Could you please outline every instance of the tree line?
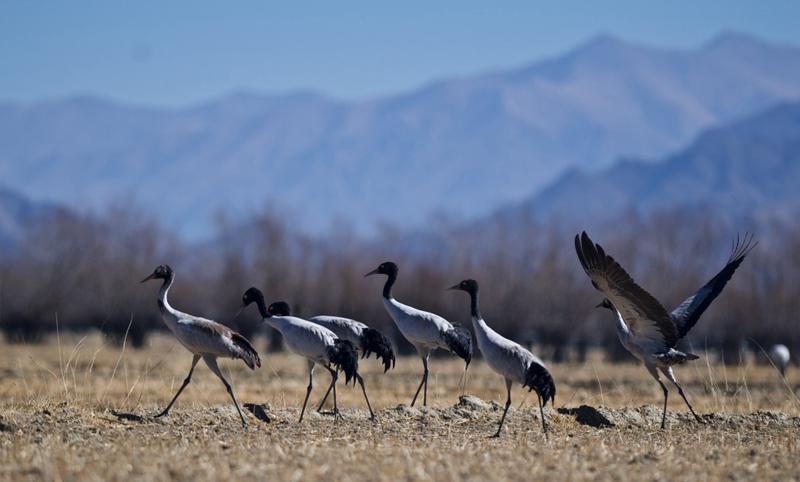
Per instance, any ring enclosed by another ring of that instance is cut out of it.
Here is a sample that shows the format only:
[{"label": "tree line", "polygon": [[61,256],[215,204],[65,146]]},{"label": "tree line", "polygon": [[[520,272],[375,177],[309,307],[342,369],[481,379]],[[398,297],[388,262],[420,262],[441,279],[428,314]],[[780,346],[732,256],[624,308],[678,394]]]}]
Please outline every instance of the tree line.
[{"label": "tree line", "polygon": [[[467,276],[480,281],[482,313],[502,334],[526,344],[534,344],[548,359],[583,359],[589,349],[603,348],[611,359],[628,357],[616,339],[611,313],[593,308],[601,299],[578,264],[572,239],[578,228],[539,223],[521,216],[514,219],[491,219],[467,226],[440,220],[429,233],[409,233],[386,227],[379,236],[366,240],[345,226],[323,237],[299,233],[288,220],[267,208],[254,214],[245,225],[218,216],[218,234],[211,242],[184,243],[149,216],[134,207],[119,204],[95,215],[78,216],[63,211],[29,226],[19,247],[0,256],[0,328],[9,342],[37,342],[53,332],[99,330],[117,341],[127,337],[132,346],[142,346],[153,330],[164,330],[156,305],[156,288],[138,283],[159,264],[170,264],[178,275],[170,297],[177,308],[225,323],[253,339],[263,336],[274,350],[282,345],[279,335],[261,324],[254,309],[235,317],[244,290],[251,285],[261,288],[269,300],[288,300],[298,315],[334,314],[358,319],[386,331],[401,353],[411,351],[382,308],[380,280],[362,275],[387,259],[401,267],[394,293],[398,299],[469,326],[468,299],[461,293],[444,290]],[[759,246],[751,253],[687,340],[695,350],[710,349],[731,362],[738,362],[743,347],[767,346],[779,342],[800,353],[797,318],[800,308],[796,287],[800,285],[800,227],[783,225],[759,226]],[[613,226],[598,227],[589,233],[632,274],[638,282],[671,309],[723,267],[736,230],[702,213],[662,212],[644,218],[629,214]]]}]

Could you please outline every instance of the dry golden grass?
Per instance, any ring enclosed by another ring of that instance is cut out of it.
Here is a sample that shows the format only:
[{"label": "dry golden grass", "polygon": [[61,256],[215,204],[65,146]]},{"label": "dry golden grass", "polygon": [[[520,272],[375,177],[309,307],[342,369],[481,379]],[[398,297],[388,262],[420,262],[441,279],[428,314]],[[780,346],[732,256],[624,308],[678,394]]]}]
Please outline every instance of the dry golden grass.
[{"label": "dry golden grass", "polygon": [[[641,479],[694,480],[725,479],[799,479],[800,377],[795,369],[785,383],[770,366],[727,367],[698,361],[676,371],[696,409],[705,416],[706,424],[694,423],[677,394],[670,396],[668,429],[659,431],[661,391],[641,366],[594,361],[583,365],[562,364],[551,367],[558,389],[555,407],[545,411],[552,432],[546,440],[541,431],[535,396],[515,386],[513,404],[501,439],[491,439],[504,401],[504,383],[479,360],[471,368],[466,392],[488,402],[458,402],[463,364],[450,358],[432,360],[428,409],[401,407],[409,402],[420,376],[421,364],[417,358],[399,358],[396,369],[383,376],[374,358],[360,364],[379,421],[371,424],[359,389],[339,386],[339,402],[344,414],[339,420],[313,411],[330,378],[319,369],[305,422],[296,423],[307,380],[305,360],[286,354],[263,354],[263,368],[251,373],[240,361],[221,362],[241,402],[264,404],[271,421],[264,422],[247,413],[250,425],[243,429],[223,387],[203,364],[199,364],[193,380],[167,418],[155,420],[150,416],[165,406],[185,376],[192,357],[169,336],[154,337],[146,350],[122,350],[97,336],[80,339],[72,337],[35,346],[0,344],[0,478],[11,480],[245,479],[290,480],[436,480]],[[142,415],[142,421],[123,420],[113,415],[112,410]],[[615,425],[595,428],[603,416]]]}]

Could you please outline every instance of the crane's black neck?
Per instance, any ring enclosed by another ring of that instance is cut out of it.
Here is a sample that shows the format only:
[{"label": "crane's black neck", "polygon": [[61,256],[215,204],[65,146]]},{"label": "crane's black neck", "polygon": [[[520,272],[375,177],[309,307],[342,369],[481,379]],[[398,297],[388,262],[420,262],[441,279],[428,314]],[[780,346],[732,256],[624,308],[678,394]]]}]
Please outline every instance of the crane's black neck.
[{"label": "crane's black neck", "polygon": [[387,274],[387,279],[383,289],[383,297],[388,300],[392,297],[391,292],[393,286],[397,279],[397,272],[391,272]]},{"label": "crane's black neck", "polygon": [[256,304],[259,312],[262,318],[269,318],[272,316],[268,312],[263,295],[259,292],[254,301]]},{"label": "crane's black neck", "polygon": [[471,316],[477,319],[481,319],[481,316],[479,308],[479,302],[478,289],[477,287],[469,291],[471,303]]}]

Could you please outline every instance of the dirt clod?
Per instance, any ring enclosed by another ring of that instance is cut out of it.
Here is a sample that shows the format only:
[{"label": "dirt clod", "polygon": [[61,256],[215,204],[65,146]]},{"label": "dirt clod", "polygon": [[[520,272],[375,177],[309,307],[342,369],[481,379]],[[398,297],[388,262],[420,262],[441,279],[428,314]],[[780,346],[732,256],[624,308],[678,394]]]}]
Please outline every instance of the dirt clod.
[{"label": "dirt clod", "polygon": [[475,396],[469,395],[464,395],[459,397],[459,400],[456,406],[458,408],[481,411],[484,410],[488,410],[492,409],[492,405],[486,402]]},{"label": "dirt clod", "polygon": [[608,410],[601,408],[600,410],[586,405],[581,405],[580,407],[574,408],[560,408],[556,411],[561,414],[574,416],[576,421],[580,424],[598,428],[612,427],[616,424],[609,418],[611,416]]},{"label": "dirt clod", "polygon": [[1,418],[0,419],[0,432],[13,432],[16,430],[16,426],[12,423]]},{"label": "dirt clod", "polygon": [[266,423],[270,423],[272,421],[268,414],[270,407],[266,404],[261,404],[245,403],[243,406],[248,410],[258,419]]}]

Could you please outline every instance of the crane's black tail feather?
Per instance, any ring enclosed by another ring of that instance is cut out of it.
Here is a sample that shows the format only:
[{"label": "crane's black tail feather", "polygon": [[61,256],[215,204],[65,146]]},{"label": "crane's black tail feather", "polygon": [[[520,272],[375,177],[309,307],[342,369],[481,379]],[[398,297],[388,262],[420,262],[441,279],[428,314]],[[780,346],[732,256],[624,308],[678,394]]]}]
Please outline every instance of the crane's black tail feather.
[{"label": "crane's black tail feather", "polygon": [[365,328],[362,333],[361,338],[361,342],[362,358],[368,358],[370,354],[375,353],[376,357],[381,359],[385,368],[384,373],[395,365],[395,355],[391,343],[383,334],[376,330],[371,328]]},{"label": "crane's black tail feather", "polygon": [[552,377],[545,367],[536,362],[531,362],[526,372],[524,387],[529,387],[529,391],[535,390],[542,399],[545,406],[550,399],[554,404],[554,399],[556,392],[556,388]]},{"label": "crane's black tail feather", "polygon": [[699,356],[691,353],[687,353],[681,352],[677,350],[672,349],[665,353],[656,355],[656,359],[657,358],[668,365],[682,364],[688,361],[697,360]]},{"label": "crane's black tail feather", "polygon": [[473,353],[472,340],[471,332],[465,327],[454,323],[453,325],[453,329],[443,333],[443,337],[450,351],[466,361],[466,367],[468,367],[471,361]]},{"label": "crane's black tail feather", "polygon": [[261,368],[261,361],[258,353],[249,341],[244,337],[238,333],[232,331],[231,336],[231,340],[238,350],[237,356],[245,362],[249,368],[254,370],[257,367]]},{"label": "crane's black tail feather", "polygon": [[328,358],[331,364],[338,369],[342,370],[345,374],[345,384],[349,383],[352,378],[354,384],[358,368],[358,356],[354,346],[350,341],[341,339],[334,339],[334,345],[327,348]]}]

